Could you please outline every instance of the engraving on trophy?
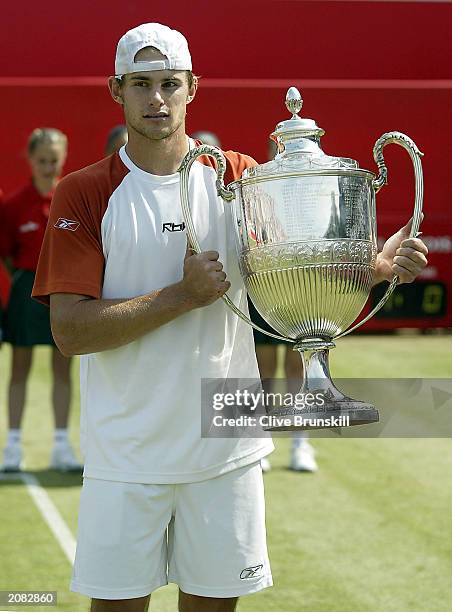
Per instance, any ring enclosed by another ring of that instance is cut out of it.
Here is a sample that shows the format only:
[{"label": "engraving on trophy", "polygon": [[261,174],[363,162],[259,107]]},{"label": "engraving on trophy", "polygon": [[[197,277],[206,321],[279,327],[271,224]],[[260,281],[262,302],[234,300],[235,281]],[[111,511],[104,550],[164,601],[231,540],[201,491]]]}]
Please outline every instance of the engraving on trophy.
[{"label": "engraving on trophy", "polygon": [[369,214],[368,206],[370,195],[367,183],[352,177],[341,177],[339,186],[340,192],[340,207],[342,210],[342,214],[344,226],[344,237],[355,239],[362,239],[369,238],[369,222],[371,218]]},{"label": "engraving on trophy", "polygon": [[285,182],[282,191],[282,202],[283,222],[289,240],[308,240],[321,238],[328,235],[334,235],[337,230],[339,214],[338,206],[339,196],[338,182],[337,177],[323,176],[313,176],[300,179],[295,179],[290,182]]}]

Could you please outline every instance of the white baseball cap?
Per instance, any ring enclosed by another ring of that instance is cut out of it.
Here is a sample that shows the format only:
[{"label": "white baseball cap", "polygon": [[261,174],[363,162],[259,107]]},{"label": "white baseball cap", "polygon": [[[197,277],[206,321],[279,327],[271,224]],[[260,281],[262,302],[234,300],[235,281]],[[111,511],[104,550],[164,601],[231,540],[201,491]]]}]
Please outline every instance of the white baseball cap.
[{"label": "white baseball cap", "polygon": [[[115,75],[117,76],[134,72],[161,70],[192,70],[191,58],[186,38],[179,32],[159,23],[147,23],[138,26],[125,33],[118,42],[115,63]],[[135,61],[136,54],[145,47],[154,47],[166,56],[166,60],[148,61]]]}]

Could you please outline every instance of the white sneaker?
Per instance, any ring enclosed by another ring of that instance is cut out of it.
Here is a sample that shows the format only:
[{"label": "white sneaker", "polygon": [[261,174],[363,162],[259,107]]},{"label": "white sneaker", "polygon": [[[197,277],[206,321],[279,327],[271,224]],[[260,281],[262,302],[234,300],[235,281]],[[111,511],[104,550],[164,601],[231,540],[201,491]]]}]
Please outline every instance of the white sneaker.
[{"label": "white sneaker", "polygon": [[315,472],[318,470],[318,466],[315,460],[315,450],[308,441],[303,441],[296,446],[293,442],[291,454],[291,462],[290,466],[292,470],[303,472]]},{"label": "white sneaker", "polygon": [[69,443],[60,443],[54,445],[51,456],[50,469],[57,470],[63,472],[80,472],[83,470],[83,466],[76,458],[73,449]]},{"label": "white sneaker", "polygon": [[271,469],[271,464],[269,460],[265,457],[260,460],[262,471],[265,473],[270,471]]},{"label": "white sneaker", "polygon": [[4,450],[4,459],[1,471],[6,472],[17,472],[21,471],[22,453],[21,444],[16,443],[7,445]]}]

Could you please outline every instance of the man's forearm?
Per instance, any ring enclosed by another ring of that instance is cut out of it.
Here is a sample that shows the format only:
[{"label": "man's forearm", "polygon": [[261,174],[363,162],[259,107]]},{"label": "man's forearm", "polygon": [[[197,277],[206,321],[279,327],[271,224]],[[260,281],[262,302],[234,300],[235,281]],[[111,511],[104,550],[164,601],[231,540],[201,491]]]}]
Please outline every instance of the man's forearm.
[{"label": "man's forearm", "polygon": [[116,299],[79,299],[60,319],[59,311],[52,308],[52,295],[51,298],[51,320],[54,337],[61,352],[67,356],[91,353],[114,349],[129,343],[169,322],[195,308],[180,282],[146,295],[124,300]]}]

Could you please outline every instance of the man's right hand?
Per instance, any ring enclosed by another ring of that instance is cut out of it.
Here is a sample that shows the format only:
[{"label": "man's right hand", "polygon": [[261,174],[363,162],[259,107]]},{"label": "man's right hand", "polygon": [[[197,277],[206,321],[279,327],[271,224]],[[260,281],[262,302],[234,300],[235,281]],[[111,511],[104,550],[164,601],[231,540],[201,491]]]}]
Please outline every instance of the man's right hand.
[{"label": "man's right hand", "polygon": [[231,286],[223,270],[223,266],[219,259],[219,253],[216,251],[206,251],[199,254],[194,254],[192,250],[187,246],[184,262],[184,274],[182,282],[185,290],[195,307],[200,307],[209,305],[225,294]]},{"label": "man's right hand", "polygon": [[187,249],[184,262],[184,275],[182,280],[172,285],[158,289],[147,294],[130,298],[106,299],[79,294],[63,293],[53,293],[50,297],[50,311],[53,336],[61,352],[66,356],[87,354],[110,350],[123,346],[164,325],[193,309],[211,304],[224,294],[230,288],[217,252],[209,251],[196,255]]}]

